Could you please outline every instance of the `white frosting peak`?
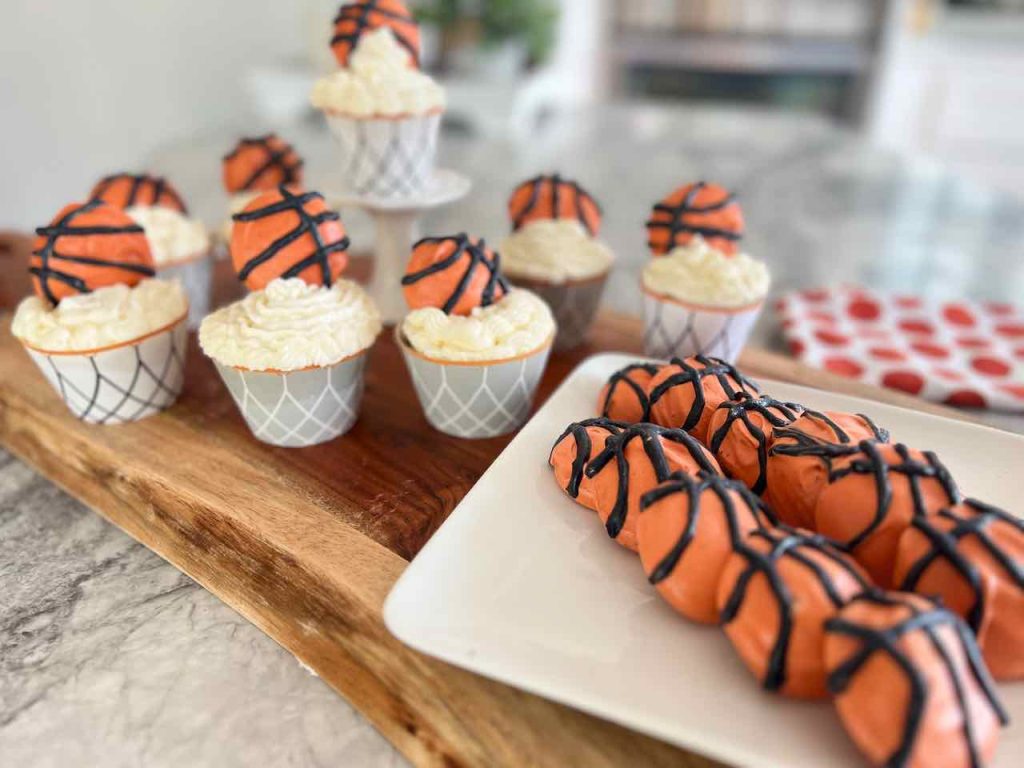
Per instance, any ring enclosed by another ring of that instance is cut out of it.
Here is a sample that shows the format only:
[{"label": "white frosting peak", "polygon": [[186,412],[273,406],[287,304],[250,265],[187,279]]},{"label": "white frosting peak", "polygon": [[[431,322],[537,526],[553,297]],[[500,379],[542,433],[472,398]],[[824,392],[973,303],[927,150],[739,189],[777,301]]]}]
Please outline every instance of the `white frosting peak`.
[{"label": "white frosting peak", "polygon": [[255,370],[289,371],[315,366],[332,365],[371,346],[381,329],[380,315],[373,301],[357,283],[341,279],[329,288],[311,285],[299,278],[279,278],[269,283],[264,290],[252,292],[242,299],[207,316],[200,325],[199,340],[203,351],[221,364]]},{"label": "white frosting peak", "polygon": [[327,112],[358,117],[420,115],[442,109],[445,103],[444,91],[434,80],[413,66],[409,53],[398,43],[390,29],[382,27],[361,35],[349,59],[349,66],[319,79],[314,85],[311,95],[312,106]]},{"label": "white frosting peak", "polygon": [[601,242],[591,237],[579,222],[569,219],[540,220],[530,222],[506,238],[500,246],[502,269],[511,278],[520,277],[554,283],[591,278],[607,272],[613,260],[612,252]]},{"label": "white frosting peak", "polygon": [[144,229],[155,263],[159,266],[165,266],[205,256],[209,249],[210,243],[208,234],[202,222],[189,218],[177,210],[162,206],[136,206],[126,209],[126,213]]},{"label": "white frosting peak", "polygon": [[665,256],[652,258],[644,268],[642,278],[644,287],[650,292],[690,303],[727,308],[741,307],[762,301],[767,294],[770,284],[769,272],[765,264],[744,253],[730,256],[708,245],[699,235],[683,246],[677,247]]},{"label": "white frosting peak", "polygon": [[500,300],[486,307],[477,307],[467,316],[445,314],[442,310],[431,307],[414,310],[403,321],[402,332],[412,347],[425,356],[446,361],[479,362],[500,360],[520,356],[537,350],[553,337],[556,327],[551,311],[545,302],[532,292],[522,289],[513,289]]},{"label": "white frosting peak", "polygon": [[63,298],[56,307],[36,296],[27,297],[18,306],[12,324],[12,333],[31,347],[51,352],[75,352],[93,350],[126,343],[145,336],[184,318],[188,310],[188,302],[178,281],[147,279],[132,287],[122,284],[103,287],[93,292]]}]

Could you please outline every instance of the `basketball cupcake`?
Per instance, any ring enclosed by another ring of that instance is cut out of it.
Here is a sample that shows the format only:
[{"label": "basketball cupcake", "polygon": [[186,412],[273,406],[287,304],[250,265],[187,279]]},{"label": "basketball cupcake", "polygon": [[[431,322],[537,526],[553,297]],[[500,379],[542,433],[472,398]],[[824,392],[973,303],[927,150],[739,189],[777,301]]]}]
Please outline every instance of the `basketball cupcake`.
[{"label": "basketball cupcake", "polygon": [[188,301],[178,282],[153,279],[155,265],[146,233],[126,212],[95,197],[90,202],[67,205],[48,226],[37,229],[30,266],[35,294],[23,300],[16,310],[11,329],[75,416],[90,423],[113,424],[141,419],[171,405],[178,397],[183,383],[187,336]]},{"label": "basketball cupcake", "polygon": [[742,214],[732,195],[717,185],[698,182],[681,187],[655,206],[647,224],[649,243],[654,258],[645,266],[642,275],[645,322],[645,351],[653,357],[685,356],[705,353],[731,362],[736,359],[758,317],[771,283],[766,265],[738,251],[738,243],[743,234]]},{"label": "basketball cupcake", "polygon": [[240,212],[256,197],[262,193],[282,185],[297,187],[302,187],[304,162],[292,146],[274,133],[252,137],[243,137],[222,159],[222,178],[224,190],[229,196],[229,217],[222,228],[222,233],[225,243],[230,242],[233,223],[230,217]]},{"label": "basketball cupcake", "polygon": [[835,707],[848,734],[872,765],[917,768],[956,768],[987,765],[995,753],[1001,726],[1009,722],[970,632],[958,617],[925,598],[910,594],[869,591],[850,600],[826,625],[824,648],[829,690],[834,696]]},{"label": "basketball cupcake", "polygon": [[311,93],[311,103],[324,114],[341,153],[340,181],[348,193],[384,199],[406,198],[421,193],[433,176],[438,131],[445,102],[444,90],[418,67],[419,30],[406,7],[398,0],[361,0],[343,5],[337,14],[331,45],[341,68],[317,81]]},{"label": "basketball cupcake", "polygon": [[549,307],[538,296],[525,289],[510,289],[501,271],[500,257],[481,240],[462,233],[454,236],[426,237],[414,245],[402,284],[404,296],[411,311],[395,331],[428,421],[438,430],[459,437],[490,437],[511,432],[526,420],[557,329]]},{"label": "basketball cupcake", "polygon": [[551,307],[559,328],[555,343],[555,349],[570,349],[583,341],[597,308],[613,261],[612,252],[597,237],[601,221],[601,211],[595,200],[575,182],[553,174],[529,179],[518,186],[513,192],[508,205],[513,232],[501,245],[504,270],[511,281],[540,295]]},{"label": "basketball cupcake", "polygon": [[200,220],[189,217],[187,208],[180,194],[166,179],[146,174],[119,173],[102,178],[92,190],[91,196],[123,210],[142,227],[148,240],[157,275],[161,279],[177,279],[182,283],[189,301],[189,326],[195,328],[209,310],[212,275],[210,239],[205,226]]},{"label": "basketball cupcake", "polygon": [[1019,518],[993,506],[969,499],[959,504],[931,515],[915,518],[900,538],[895,562],[893,583],[900,589],[941,598],[943,605],[963,618],[974,633],[989,669],[997,679],[1024,679],[1024,522]]},{"label": "basketball cupcake", "polygon": [[362,396],[366,353],[381,329],[380,314],[370,298],[356,283],[340,278],[347,263],[348,238],[337,214],[327,208],[321,195],[280,186],[257,197],[235,216],[230,249],[235,270],[251,292],[244,298],[209,315],[203,321],[198,335],[203,352],[211,357],[254,436],[264,442],[287,447],[306,446],[328,441],[346,432],[356,421]]},{"label": "basketball cupcake", "polygon": [[893,583],[893,571],[900,537],[913,520],[935,513],[960,501],[960,492],[950,474],[934,453],[909,448],[904,445],[862,441],[855,453],[834,459],[829,473],[828,483],[818,497],[814,511],[815,530],[846,547],[880,587],[889,588]]}]

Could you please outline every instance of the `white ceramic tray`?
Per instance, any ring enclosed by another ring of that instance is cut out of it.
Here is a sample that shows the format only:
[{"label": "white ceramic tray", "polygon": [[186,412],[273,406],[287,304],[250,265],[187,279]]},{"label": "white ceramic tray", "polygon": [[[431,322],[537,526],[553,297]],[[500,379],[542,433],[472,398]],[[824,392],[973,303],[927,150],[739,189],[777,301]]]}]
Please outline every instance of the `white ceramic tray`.
[{"label": "white ceramic tray", "polygon": [[[552,480],[546,460],[550,446],[568,423],[594,415],[598,393],[606,377],[635,357],[605,353],[583,362],[507,447],[407,569],[390,594],[383,610],[387,626],[400,640],[429,655],[735,765],[814,768],[864,765],[827,701],[799,702],[761,691],[717,628],[693,625],[672,611],[648,584],[635,555],[608,539],[596,516],[568,499]],[[892,431],[895,440],[937,451],[967,493],[1015,511],[1021,508],[1020,475],[1024,462],[1024,437],[847,396],[762,380],[766,392],[816,408],[864,412]],[[999,686],[1013,723],[1003,731],[995,767],[1019,766],[1024,750],[1024,682]]]}]

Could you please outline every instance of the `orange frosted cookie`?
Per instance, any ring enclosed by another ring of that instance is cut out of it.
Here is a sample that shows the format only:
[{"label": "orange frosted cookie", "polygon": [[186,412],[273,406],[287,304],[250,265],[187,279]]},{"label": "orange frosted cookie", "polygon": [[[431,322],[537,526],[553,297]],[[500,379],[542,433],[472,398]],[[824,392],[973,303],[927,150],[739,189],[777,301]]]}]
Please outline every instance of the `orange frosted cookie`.
[{"label": "orange frosted cookie", "polygon": [[526,181],[516,187],[509,199],[508,209],[513,230],[518,229],[530,222],[543,219],[566,219],[578,221],[593,238],[599,234],[601,222],[601,210],[596,200],[575,181],[564,179],[557,173],[550,175],[540,175]]},{"label": "orange frosted cookie", "polygon": [[358,0],[341,5],[334,19],[334,33],[330,42],[331,48],[340,67],[348,67],[349,57],[363,34],[382,27],[388,27],[398,43],[409,53],[411,66],[418,66],[420,47],[420,30],[408,8],[401,0]]},{"label": "orange frosted cookie", "polygon": [[719,578],[726,561],[750,532],[771,524],[773,520],[758,499],[742,483],[702,471],[699,475],[675,474],[642,497],[637,526],[638,550],[643,568],[651,583],[671,606],[691,620],[706,623],[716,623],[719,616],[716,595]]},{"label": "orange frosted cookie", "polygon": [[701,182],[681,186],[653,207],[651,216],[646,225],[648,232],[648,244],[654,255],[665,255],[674,248],[688,243],[696,236],[702,237],[709,245],[725,254],[736,254],[737,244],[745,232],[742,212],[732,193],[717,184]]},{"label": "orange frosted cookie", "polygon": [[555,442],[549,455],[549,464],[552,468],[557,483],[568,495],[582,505],[591,509],[596,509],[596,502],[592,485],[593,481],[585,475],[585,470],[590,460],[604,449],[606,441],[610,436],[621,432],[629,425],[604,418],[593,418],[570,424]]},{"label": "orange frosted cookie", "polygon": [[612,374],[600,393],[598,399],[598,407],[601,414],[608,418],[631,423],[648,421],[649,411],[648,388],[653,377],[658,373],[662,366],[650,363],[634,363],[626,366]]},{"label": "orange frosted cookie", "polygon": [[826,695],[824,652],[824,624],[851,598],[869,587],[869,581],[857,563],[820,536],[780,528],[752,532],[729,558],[722,572],[717,593],[721,624],[739,656],[765,689],[796,697],[821,697]]},{"label": "orange frosted cookie", "polygon": [[230,194],[248,193],[271,190],[281,185],[298,186],[302,184],[303,161],[293,147],[275,134],[267,134],[262,136],[241,138],[231,152],[222,157],[222,178],[225,190]]},{"label": "orange frosted cookie", "polygon": [[181,196],[171,183],[162,177],[145,174],[118,173],[107,176],[97,182],[90,194],[90,198],[99,199],[115,207],[123,209],[138,206],[157,206],[169,208],[187,214],[186,206]]},{"label": "orange frosted cookie", "polygon": [[826,626],[825,657],[829,673],[828,680],[838,714],[848,734],[873,765],[913,768],[958,768],[988,764],[996,749],[999,727],[1008,721],[969,630],[956,615],[917,595],[873,591],[852,599]]},{"label": "orange frosted cookie", "polygon": [[486,246],[484,240],[461,233],[453,236],[423,238],[414,245],[405,275],[402,279],[403,293],[410,309],[436,307],[447,314],[468,315],[476,307],[491,305],[501,299],[508,291],[508,285],[501,273],[499,256]]}]

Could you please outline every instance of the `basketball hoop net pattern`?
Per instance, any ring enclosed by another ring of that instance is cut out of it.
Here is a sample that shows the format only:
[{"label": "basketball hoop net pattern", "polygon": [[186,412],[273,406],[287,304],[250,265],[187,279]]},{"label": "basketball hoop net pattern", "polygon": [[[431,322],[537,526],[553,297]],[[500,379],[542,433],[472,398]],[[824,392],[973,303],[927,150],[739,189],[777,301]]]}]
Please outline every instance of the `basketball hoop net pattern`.
[{"label": "basketball hoop net pattern", "polygon": [[440,431],[462,438],[484,438],[507,434],[522,425],[528,415],[550,351],[550,345],[530,356],[490,365],[449,365],[424,359],[409,352],[403,345],[403,352],[419,399],[430,424]]},{"label": "basketball hoop net pattern", "polygon": [[187,344],[187,327],[184,320],[173,327],[141,341],[90,354],[50,354],[28,348],[29,354],[73,414],[83,421],[100,424],[115,424],[139,420],[167,408],[178,399],[184,380],[184,366]]},{"label": "basketball hoop net pattern", "polygon": [[432,178],[441,114],[395,119],[361,119],[328,114],[327,119],[342,156],[341,183],[348,190],[356,194],[388,199],[410,197],[421,192]]},{"label": "basketball hoop net pattern", "polygon": [[365,353],[333,365],[289,372],[273,372],[241,370],[217,363],[217,368],[244,419],[255,437],[263,442],[286,447],[302,447],[322,443],[346,433],[356,421],[363,393]]},{"label": "basketball hoop net pattern", "polygon": [[744,310],[730,312],[694,309],[668,301],[663,301],[645,294],[644,299],[645,330],[644,339],[645,353],[652,357],[663,358],[677,357],[684,358],[699,354],[719,358],[731,363],[735,361],[745,343],[761,309],[760,305]]}]

